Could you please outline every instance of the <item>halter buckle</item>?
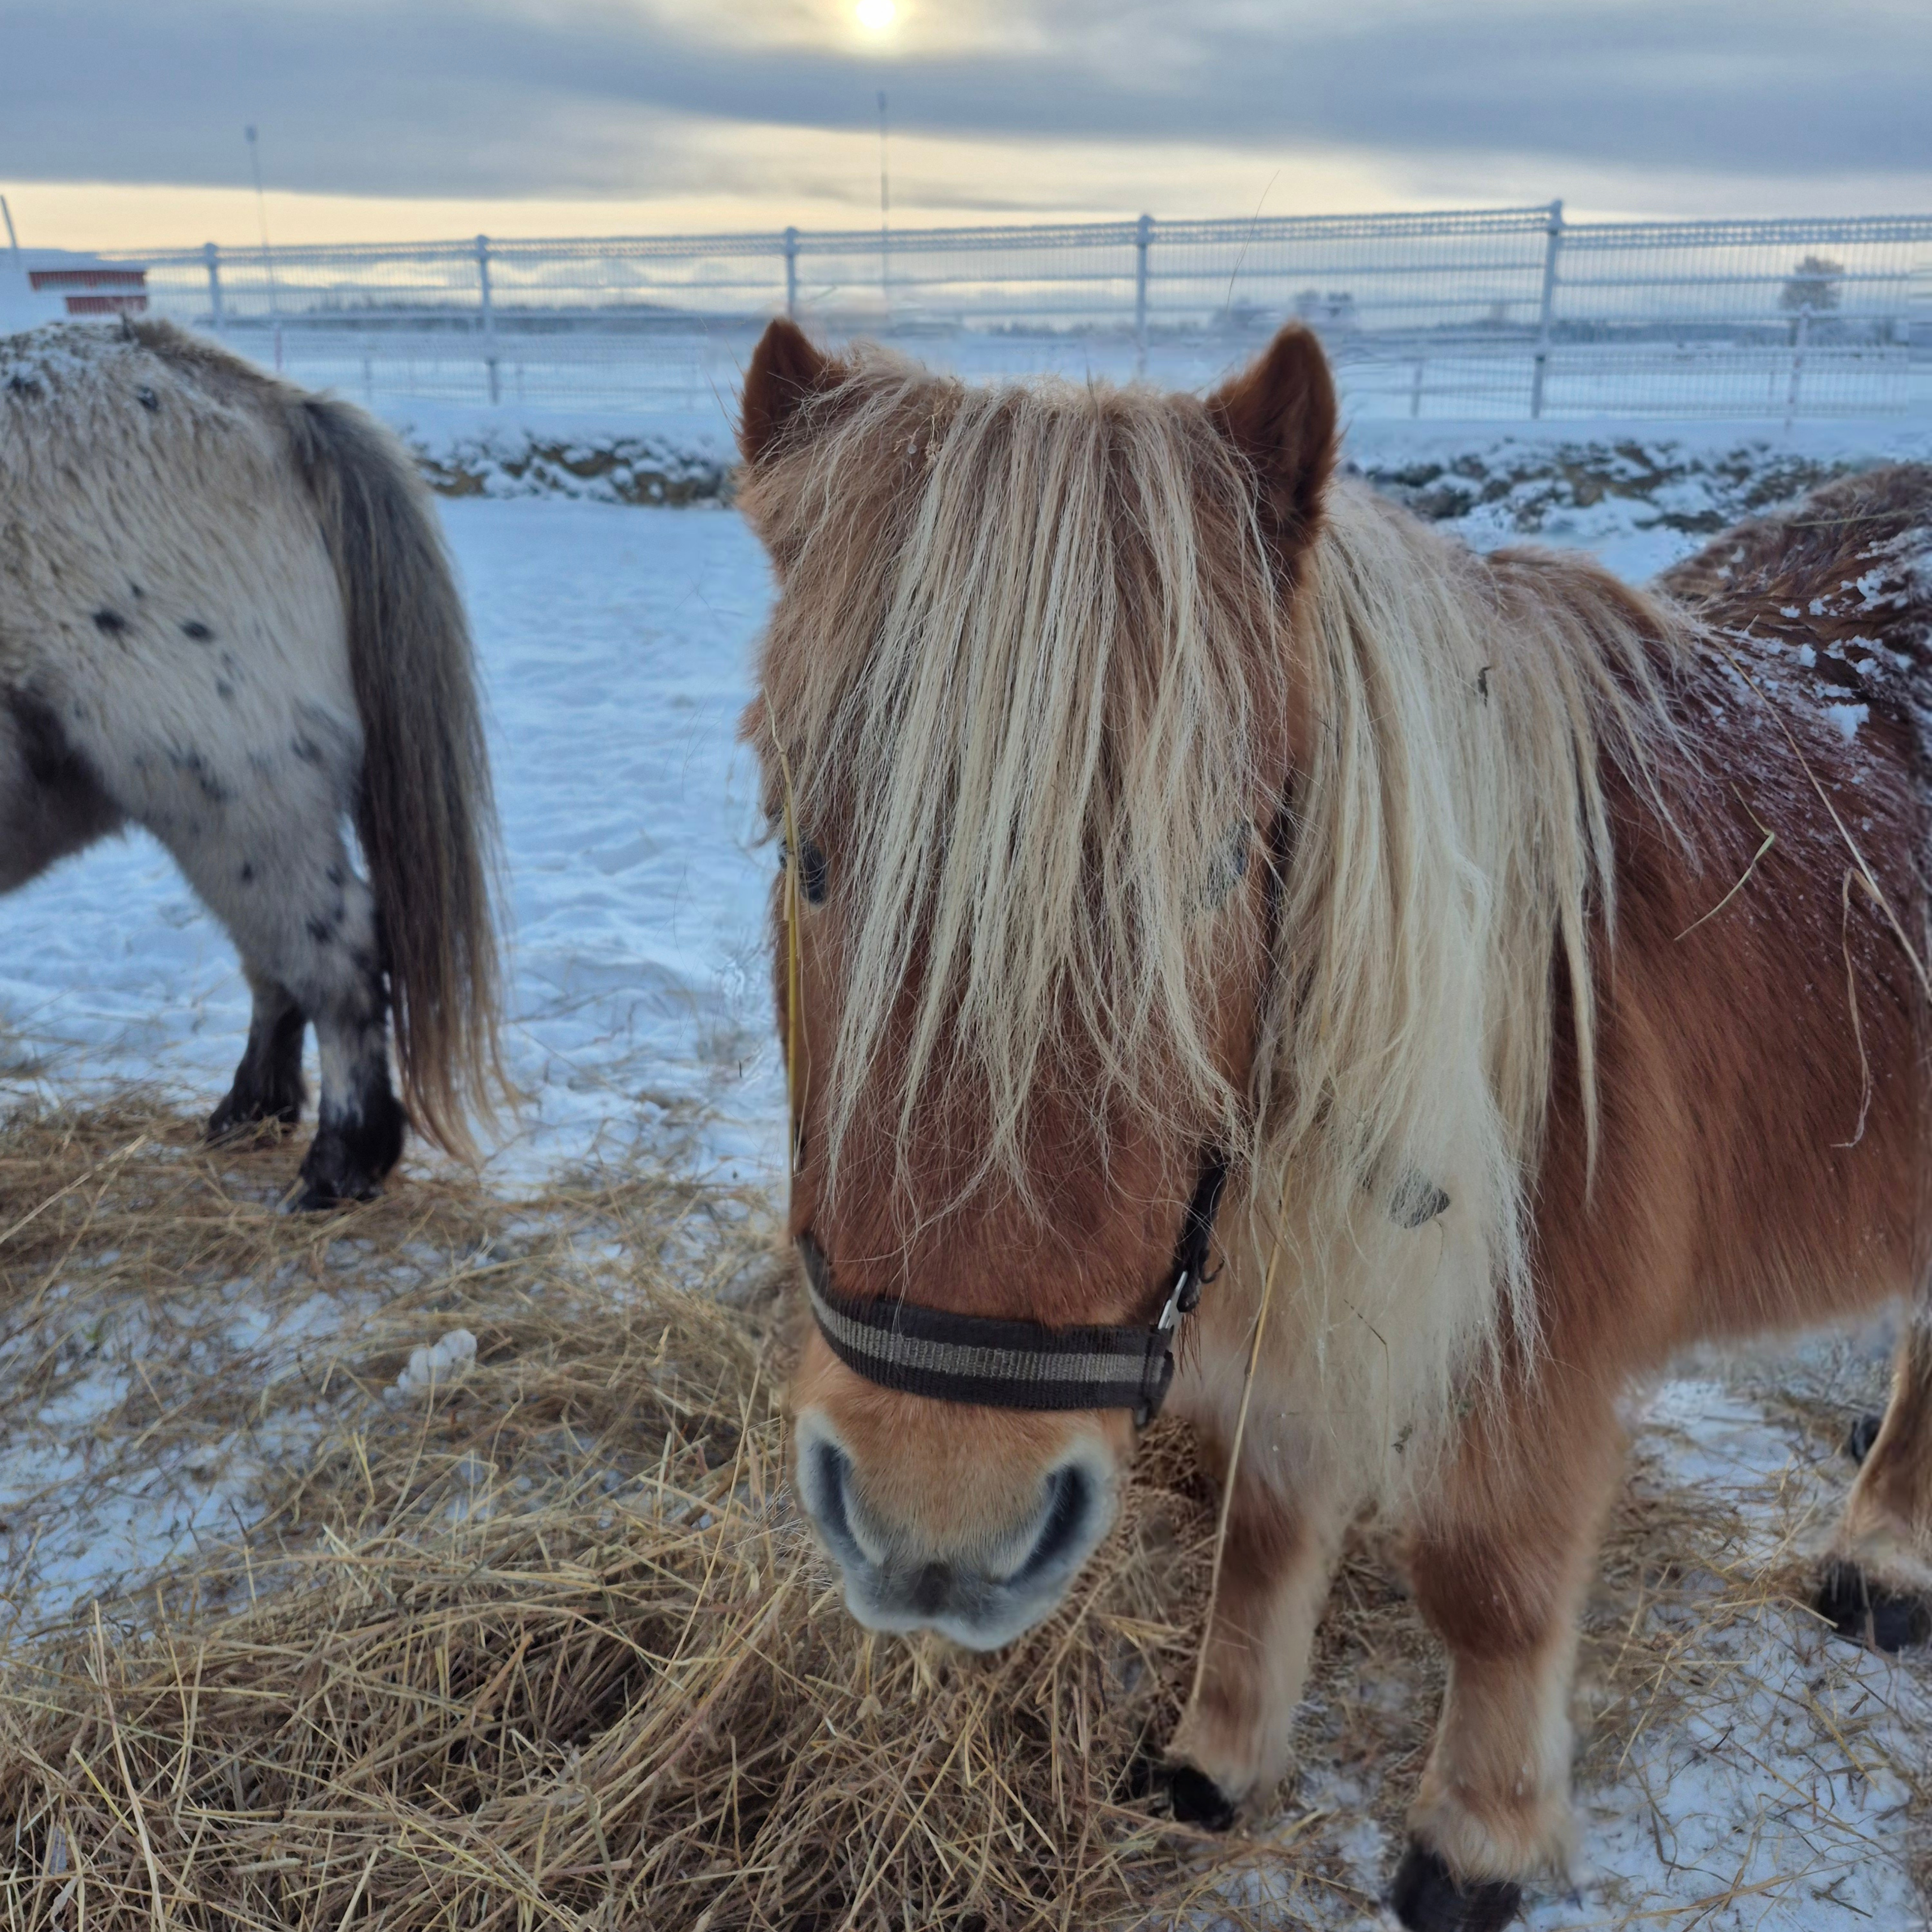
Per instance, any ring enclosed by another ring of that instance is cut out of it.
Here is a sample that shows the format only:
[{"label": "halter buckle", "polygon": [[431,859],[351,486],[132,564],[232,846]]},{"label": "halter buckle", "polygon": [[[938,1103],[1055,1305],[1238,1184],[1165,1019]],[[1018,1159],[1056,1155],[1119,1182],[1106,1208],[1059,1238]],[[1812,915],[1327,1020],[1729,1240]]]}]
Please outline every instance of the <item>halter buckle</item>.
[{"label": "halter buckle", "polygon": [[[1156,1332],[1166,1334],[1176,1328],[1180,1316],[1192,1312],[1198,1302],[1198,1286],[1194,1283],[1193,1270],[1184,1268],[1177,1277],[1172,1289],[1154,1324]],[[1193,1285],[1193,1293],[1189,1294],[1190,1286]]]}]

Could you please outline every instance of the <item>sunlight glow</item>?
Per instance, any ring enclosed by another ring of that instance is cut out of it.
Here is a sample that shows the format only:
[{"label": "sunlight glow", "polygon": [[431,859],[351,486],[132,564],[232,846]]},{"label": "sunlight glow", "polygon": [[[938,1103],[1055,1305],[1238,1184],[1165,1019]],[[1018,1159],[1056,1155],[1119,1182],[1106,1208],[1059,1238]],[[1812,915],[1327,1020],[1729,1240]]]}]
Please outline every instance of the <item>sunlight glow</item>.
[{"label": "sunlight glow", "polygon": [[896,0],[856,0],[854,11],[858,25],[869,33],[884,34],[894,25],[896,12]]}]

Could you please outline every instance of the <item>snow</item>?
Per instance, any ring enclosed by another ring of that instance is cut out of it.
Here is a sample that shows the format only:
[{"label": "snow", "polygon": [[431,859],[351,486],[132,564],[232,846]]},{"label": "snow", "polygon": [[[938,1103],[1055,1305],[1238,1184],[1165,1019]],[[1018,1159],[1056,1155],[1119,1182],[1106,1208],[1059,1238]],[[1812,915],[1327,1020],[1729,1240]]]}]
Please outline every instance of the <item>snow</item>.
[{"label": "snow", "polygon": [[1824,716],[1847,742],[1855,740],[1859,728],[1869,716],[1869,706],[1862,703],[1840,701],[1826,704],[1822,707]]},{"label": "snow", "polygon": [[[0,1334],[0,1650],[12,1630],[60,1620],[162,1568],[190,1564],[202,1551],[232,1546],[252,1515],[262,1481],[278,1466],[306,1462],[322,1423],[312,1400],[260,1408],[238,1427],[166,1450],[128,1444],[116,1418],[130,1399],[153,1395],[155,1374],[184,1364],[201,1376],[263,1395],[331,1351],[357,1313],[374,1303],[367,1288],[284,1298],[275,1285],[241,1280],[219,1285],[205,1306],[115,1307],[103,1316],[83,1270],[50,1288]],[[58,1393],[31,1408],[9,1396],[52,1358]]]},{"label": "snow", "polygon": [[468,1328],[458,1328],[450,1331],[432,1344],[413,1348],[405,1367],[388,1394],[398,1399],[428,1394],[459,1378],[474,1364],[477,1353],[477,1339]]},{"label": "snow", "polygon": [[[1674,1605],[1653,1613],[1653,1636],[1678,1649],[1700,1679],[1700,1694],[1670,1724],[1649,1726],[1629,1739],[1608,1781],[1578,1792],[1582,1852],[1574,1874],[1594,1902],[1612,1900],[1634,1919],[1714,1900],[1700,1924],[1722,1932],[1804,1932],[1831,1926],[1922,1924],[1924,1909],[1910,1872],[1903,1820],[1912,1795],[1896,1767],[1919,1762],[1932,1726],[1932,1682],[1924,1670],[1850,1646],[1789,1602],[1756,1602],[1711,1617],[1708,1600],[1694,1613]],[[1656,1492],[1723,1496],[1738,1503],[1742,1534],[1722,1552],[1724,1574],[1696,1579],[1721,1601],[1724,1587],[1773,1564],[1803,1508],[1828,1524],[1834,1505],[1810,1453],[1753,1398],[1711,1379],[1685,1378],[1666,1383],[1649,1406],[1638,1449],[1638,1482]],[[1530,1915],[1534,1929],[1575,1924],[1574,1909],[1556,1901]]]}]

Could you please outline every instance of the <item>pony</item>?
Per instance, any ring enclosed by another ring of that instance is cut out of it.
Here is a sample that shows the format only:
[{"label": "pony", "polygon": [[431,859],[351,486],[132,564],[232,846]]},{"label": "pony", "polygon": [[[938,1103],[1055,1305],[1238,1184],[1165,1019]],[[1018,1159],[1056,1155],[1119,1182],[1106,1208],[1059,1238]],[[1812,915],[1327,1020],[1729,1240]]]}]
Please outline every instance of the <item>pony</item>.
[{"label": "pony", "polygon": [[1412,1595],[1448,1654],[1446,1692],[1389,1897],[1409,1928],[1498,1927],[1571,1851],[1570,1695],[1580,1609],[1621,1464],[1620,1398],[1691,1342],[1826,1322],[1900,1297],[1910,1304],[1890,1406],[1821,1564],[1818,1604],[1841,1632],[1888,1647],[1932,1629],[1932,1321],[1924,718],[1932,640],[1932,469],[1898,466],[1830,484],[1799,509],[1730,532],[1650,590],[1629,588],[1588,558],[1519,547],[1480,556],[1338,472],[1335,390],[1316,338],[1295,326],[1206,398],[1048,382],[974,388],[863,346],[833,357],[778,321],[750,362],[742,398],[742,507],[770,551],[778,590],[744,726],[784,847],[773,907],[777,1012],[794,1113],[790,1216],[811,1312],[791,1385],[796,1492],[862,1624],[1000,1646],[1056,1606],[1112,1522],[1138,1430],[1168,1398],[1222,1487],[1220,1564],[1194,1685],[1163,1766],[1175,1816],[1224,1828],[1284,1776],[1314,1627],[1346,1526],[1370,1505],[1397,1525]]},{"label": "pony", "polygon": [[[231,1088],[208,1123],[211,1136],[301,1116],[304,1028],[315,1026],[321,1077],[317,1129],[300,1168],[302,1208],[370,1197],[399,1156],[407,1120],[452,1154],[474,1152],[469,1124],[502,1088],[496,1043],[498,968],[492,898],[494,818],[470,638],[428,494],[396,439],[352,406],[307,394],[212,344],[161,322],[129,321],[115,332],[63,325],[0,340],[0,892],[131,822],[159,838],[236,944],[253,996],[249,1036]],[[370,875],[358,873],[344,834],[352,820]],[[391,1083],[387,1026],[392,1018],[401,1097]]]}]

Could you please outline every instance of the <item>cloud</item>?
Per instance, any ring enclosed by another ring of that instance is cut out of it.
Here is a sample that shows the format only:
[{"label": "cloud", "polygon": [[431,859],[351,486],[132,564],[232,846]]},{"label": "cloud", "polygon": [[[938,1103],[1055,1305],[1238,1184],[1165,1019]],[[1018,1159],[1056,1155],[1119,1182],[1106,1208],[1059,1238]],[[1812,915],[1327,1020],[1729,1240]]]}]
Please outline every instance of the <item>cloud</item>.
[{"label": "cloud", "polygon": [[0,177],[234,184],[244,173],[240,126],[259,121],[274,184],[316,192],[423,196],[623,195],[690,179],[692,124],[711,123],[703,164],[715,166],[720,128],[866,128],[878,86],[890,86],[896,128],[957,139],[1198,143],[1259,154],[1324,145],[1422,158],[1540,157],[1555,182],[1568,162],[1672,173],[1688,170],[1777,180],[1932,172],[1932,118],[1924,109],[1932,60],[1932,9],[1860,0],[1821,8],[1810,0],[1592,0],[1534,8],[1510,0],[1364,0],[1352,8],[1243,0],[990,0],[947,8],[944,34],[910,28],[890,58],[863,48],[830,5],[766,0],[708,32],[691,8],[600,0],[16,0],[0,64]]}]

